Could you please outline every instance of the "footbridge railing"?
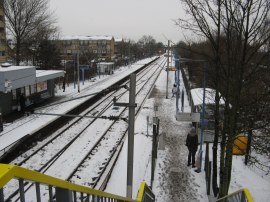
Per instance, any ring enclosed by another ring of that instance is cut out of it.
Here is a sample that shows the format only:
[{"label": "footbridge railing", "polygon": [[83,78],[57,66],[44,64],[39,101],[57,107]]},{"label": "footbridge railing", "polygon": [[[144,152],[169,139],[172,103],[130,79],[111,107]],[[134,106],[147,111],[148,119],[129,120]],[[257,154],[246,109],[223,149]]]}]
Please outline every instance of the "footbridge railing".
[{"label": "footbridge railing", "polygon": [[[143,182],[138,193],[138,196],[136,200],[108,193],[98,190],[93,189],[88,187],[79,185],[63,180],[50,176],[14,165],[0,164],[0,202],[6,201],[5,194],[5,186],[13,179],[18,179],[19,183],[18,192],[19,198],[21,202],[29,201],[27,198],[29,194],[25,194],[24,188],[24,184],[27,182],[33,183],[35,187],[35,196],[31,196],[38,202],[45,198],[52,202],[64,202],[87,201],[93,201],[97,202],[101,201],[120,202],[155,202],[155,196],[149,187]],[[41,192],[41,186],[46,186],[43,188]],[[44,190],[48,193],[43,193]]]},{"label": "footbridge railing", "polygon": [[248,189],[247,188],[243,188],[245,189],[242,189],[226,196],[217,200],[217,202],[253,202],[252,196],[251,195]]}]

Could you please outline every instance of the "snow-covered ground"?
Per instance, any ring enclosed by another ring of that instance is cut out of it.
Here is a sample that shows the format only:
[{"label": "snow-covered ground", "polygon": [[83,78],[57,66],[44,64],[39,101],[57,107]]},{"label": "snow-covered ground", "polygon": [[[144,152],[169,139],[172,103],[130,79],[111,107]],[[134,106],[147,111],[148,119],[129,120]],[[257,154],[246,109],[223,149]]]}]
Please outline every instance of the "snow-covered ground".
[{"label": "snow-covered ground", "polygon": [[[153,117],[156,116],[160,119],[160,133],[165,133],[164,140],[165,150],[158,150],[158,156],[154,178],[153,186],[153,190],[156,196],[156,200],[160,202],[173,201],[198,201],[205,202],[209,200],[206,194],[205,174],[203,170],[201,173],[194,172],[194,168],[187,167],[187,149],[184,145],[186,136],[190,129],[190,123],[186,122],[182,123],[175,120],[176,104],[176,98],[171,96],[171,91],[174,81],[174,72],[169,72],[169,99],[166,99],[166,81],[167,75],[163,70],[149,98],[146,102],[140,114],[136,119],[135,128],[134,163],[133,194],[133,198],[136,198],[141,181],[146,181],[148,185],[151,185],[150,177],[152,141],[152,129]],[[239,156],[233,159],[232,179],[231,183],[230,192],[238,190],[245,187],[249,189],[255,201],[262,202],[270,201],[270,181],[269,177],[252,168],[244,166],[243,161],[243,157]],[[67,86],[65,92],[59,89],[55,96],[68,98],[76,96],[81,96],[83,93],[87,94],[91,89],[91,92],[104,89],[107,82],[115,81],[123,76],[132,72],[150,60],[141,61],[136,65],[118,68],[114,75],[97,78],[96,82],[86,81],[83,87],[81,85],[81,93],[78,95],[77,89],[74,89],[73,84]],[[126,141],[108,185],[106,191],[124,196],[126,195],[127,140]],[[26,129],[19,134],[15,132],[17,127],[25,121],[26,116],[24,119],[5,125],[4,132],[9,131],[9,138],[0,132],[0,146],[4,146],[6,142],[19,136],[23,133],[28,133]],[[191,112],[185,95],[185,99],[184,112]],[[69,104],[65,108],[73,107],[74,104],[78,104],[78,101]],[[154,111],[154,106],[158,106],[158,111]],[[149,116],[149,122],[147,125],[147,116]],[[184,84],[181,83],[181,90]],[[53,113],[57,112],[56,108]],[[42,121],[45,121],[43,116]]]},{"label": "snow-covered ground", "polygon": [[[184,145],[187,133],[189,132],[191,125],[186,122],[181,123],[175,120],[176,106],[176,98],[170,93],[174,82],[174,73],[169,72],[169,99],[166,99],[166,83],[167,73],[163,71],[158,80],[152,94],[146,102],[144,108],[136,120],[135,127],[134,177],[133,182],[133,198],[135,198],[141,182],[144,181],[151,186],[151,175],[150,171],[151,167],[152,131],[153,116],[157,116],[160,120],[160,133],[165,133],[164,142],[165,140],[165,150],[158,150],[158,156],[153,185],[153,190],[156,196],[156,201],[163,202],[175,201],[176,202],[185,201],[189,202],[198,201],[202,202],[211,201],[215,201],[214,197],[207,197],[206,191],[205,172],[196,173],[194,168],[187,167],[187,149]],[[254,200],[258,202],[266,202],[270,201],[270,177],[257,170],[245,166],[243,162],[244,157],[240,156],[233,157],[232,178],[229,192],[231,193],[243,188],[248,188]],[[125,144],[118,162],[112,174],[111,179],[107,187],[106,191],[125,196],[126,194],[126,179],[127,157],[127,144]],[[188,103],[186,94],[185,93],[184,112],[190,112],[190,107]],[[147,116],[151,117],[147,133]],[[154,106],[158,106],[158,111],[154,112]],[[181,89],[184,84],[181,82]],[[202,148],[205,149],[205,144]]]},{"label": "snow-covered ground", "polygon": [[[84,85],[80,84],[80,93],[77,92],[77,84],[75,89],[73,83],[66,87],[65,92],[63,92],[61,88],[62,86],[60,84],[56,93],[56,97],[63,99],[69,99],[87,95],[99,92],[107,88],[120,79],[125,77],[140,68],[154,59],[155,58],[148,58],[126,67],[121,67],[116,70],[113,75],[104,75],[97,77],[95,82],[87,81],[84,82]],[[13,143],[19,140],[28,134],[31,135],[46,123],[54,121],[58,117],[52,116],[45,116],[33,115],[35,116],[24,117],[21,119],[13,122],[12,124],[8,123],[4,123],[4,131],[0,133],[0,151],[6,148]],[[59,114],[63,114],[86,100],[88,97],[79,99],[64,103],[59,107],[58,105],[35,111],[37,112],[47,112]],[[36,124],[28,124],[34,122]]]}]

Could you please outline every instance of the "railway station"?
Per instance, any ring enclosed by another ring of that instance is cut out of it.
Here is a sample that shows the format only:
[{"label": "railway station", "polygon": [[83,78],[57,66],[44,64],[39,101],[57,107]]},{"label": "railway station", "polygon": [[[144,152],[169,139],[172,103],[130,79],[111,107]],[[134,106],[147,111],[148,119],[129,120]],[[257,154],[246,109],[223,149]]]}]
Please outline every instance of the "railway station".
[{"label": "railway station", "polygon": [[99,62],[101,63],[97,63],[97,72],[100,74],[113,74],[114,70],[114,63],[112,62]]},{"label": "railway station", "polygon": [[214,1],[200,0],[168,2],[164,1],[135,1],[129,2],[99,1],[27,0],[2,0],[0,4],[0,202],[137,202],[270,202],[270,75],[270,33],[270,1]]},{"label": "railway station", "polygon": [[[7,64],[5,64],[0,67],[0,111],[2,115],[6,115],[14,111],[20,111],[23,104],[26,107],[30,107],[30,106],[43,101],[49,98],[54,97],[55,93],[55,79],[60,77],[64,77],[65,72],[60,70],[38,70],[33,66],[14,66]],[[22,104],[21,96],[24,96]]]},{"label": "railway station", "polygon": [[[21,199],[25,200],[38,201],[45,199],[51,201],[121,201],[154,202],[158,197],[158,201],[172,201],[176,198],[186,197],[190,201],[197,201],[197,197],[203,202],[211,201],[207,196],[204,172],[196,173],[194,169],[187,166],[187,150],[185,146],[185,137],[191,127],[191,122],[180,122],[175,120],[176,106],[175,108],[176,98],[169,93],[169,89],[175,82],[175,75],[159,67],[165,67],[167,58],[161,56],[138,62],[124,70],[115,70],[114,75],[105,75],[90,84],[85,84],[79,92],[71,86],[66,88],[65,92],[59,92],[64,99],[37,110],[20,120],[15,121],[11,124],[5,124],[4,129],[0,134],[0,158],[2,163],[12,161],[15,165],[0,165],[3,176],[8,176],[3,183],[5,189],[0,189],[0,201]],[[127,140],[128,131],[127,126],[128,114],[125,106],[136,108],[136,120],[134,120],[134,152],[132,181],[129,185],[127,172],[129,164]],[[128,105],[129,95],[129,83],[133,74],[136,74],[136,104]],[[185,96],[183,105],[184,111],[191,111],[187,95]],[[238,192],[243,196],[248,196],[249,192],[246,188]],[[24,182],[33,182],[28,188],[24,187]],[[184,87],[183,78],[178,85]],[[33,149],[34,153],[28,152],[28,147]],[[23,154],[15,158],[19,150]],[[131,197],[127,192],[131,186]],[[45,76],[48,81],[54,77]],[[49,137],[51,133],[55,133],[53,138]],[[169,77],[167,87],[165,81]],[[118,108],[110,103],[118,104]],[[116,88],[120,92],[113,92]],[[63,128],[57,128],[64,124]],[[213,197],[212,201],[217,201]]]}]

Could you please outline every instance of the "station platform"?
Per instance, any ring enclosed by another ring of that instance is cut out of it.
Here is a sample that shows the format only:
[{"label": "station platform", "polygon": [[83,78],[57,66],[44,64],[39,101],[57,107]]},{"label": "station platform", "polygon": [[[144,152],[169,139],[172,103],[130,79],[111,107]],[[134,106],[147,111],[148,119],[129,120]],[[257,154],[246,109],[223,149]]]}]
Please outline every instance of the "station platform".
[{"label": "station platform", "polygon": [[[174,74],[170,73],[169,77],[168,94],[168,98],[166,98],[166,71],[162,71],[151,94],[144,107],[145,111],[142,111],[142,117],[137,118],[146,120],[146,116],[157,116],[160,120],[160,133],[164,134],[164,148],[158,151],[158,158],[156,164],[155,175],[154,180],[152,185],[152,189],[156,196],[157,201],[189,201],[208,202],[203,174],[198,174],[191,168],[187,166],[187,149],[184,144],[186,136],[191,127],[190,123],[181,123],[175,120],[176,98],[172,97],[171,90],[174,83]],[[17,140],[24,135],[30,134],[43,125],[41,123],[53,121],[54,117],[48,116],[44,116],[40,119],[31,120],[28,116],[16,113],[9,117],[12,122],[10,125],[6,125],[3,132],[0,135],[0,150],[17,141],[12,137],[17,137]],[[92,84],[91,91],[87,90],[87,93],[97,92],[108,86],[119,77],[129,74],[140,67],[129,68],[118,74],[116,70],[113,75],[106,77],[102,77]],[[123,162],[119,162],[111,176],[111,181],[107,188],[106,192],[117,194],[122,196],[126,194],[121,193],[124,189],[120,187],[119,180],[115,181],[121,189],[118,193],[111,189],[116,187],[113,181],[117,176],[119,179],[119,173],[123,173]],[[134,181],[146,181],[148,185],[149,183],[149,165],[139,158],[135,165],[134,170],[140,171],[140,176]],[[64,98],[70,96],[82,96],[84,92],[82,88],[81,93],[75,91],[72,84],[66,87],[65,93],[60,89],[56,95]],[[64,113],[66,106],[64,105],[59,109],[52,109],[51,113]],[[32,122],[31,127],[26,127],[20,126],[22,122]],[[185,104],[184,111],[190,110],[188,103],[185,97]],[[140,138],[145,131],[136,133],[135,138]],[[147,160],[149,158],[148,153],[143,153]],[[154,110],[154,106],[158,106],[158,111]],[[24,134],[19,135],[20,131],[24,131]],[[151,137],[144,137],[151,141]],[[94,85],[98,82],[103,85]],[[182,81],[180,86],[184,87]],[[139,149],[144,152],[144,148]],[[134,186],[137,191],[137,186]]]},{"label": "station platform", "polygon": [[[17,111],[15,111],[7,116],[3,117],[3,130],[0,134],[0,157],[7,151],[15,144],[19,141],[26,136],[30,136],[41,128],[45,125],[54,121],[58,117],[50,116],[39,116],[33,115],[27,116],[27,115]],[[113,84],[118,81],[134,72],[149,63],[158,58],[156,57],[141,60],[129,66],[125,67],[119,68],[115,71],[113,75],[104,75],[100,77],[96,76],[95,82],[87,81],[84,82],[84,85],[80,84],[80,92],[78,92],[77,85],[70,84],[65,87],[65,92],[61,89],[62,85],[56,87],[55,98],[51,98],[48,102],[52,102],[52,99],[59,101],[67,100],[73,98],[100,92]],[[89,97],[79,100],[61,104],[61,107],[43,107],[40,112],[46,111],[50,113],[63,114],[79,105]],[[34,107],[37,108],[47,103],[43,102]]]}]

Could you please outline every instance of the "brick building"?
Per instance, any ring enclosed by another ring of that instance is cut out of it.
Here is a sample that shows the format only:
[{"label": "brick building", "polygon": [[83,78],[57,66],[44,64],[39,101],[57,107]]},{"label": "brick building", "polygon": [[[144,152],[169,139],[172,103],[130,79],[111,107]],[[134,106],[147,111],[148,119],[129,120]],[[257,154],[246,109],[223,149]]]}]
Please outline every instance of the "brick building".
[{"label": "brick building", "polygon": [[81,53],[84,52],[89,52],[97,55],[98,58],[102,58],[107,60],[111,60],[113,58],[115,50],[114,51],[115,46],[115,42],[114,37],[110,36],[68,36],[57,40],[56,42],[60,50],[62,56],[66,58],[69,58],[73,56],[79,52]]}]

